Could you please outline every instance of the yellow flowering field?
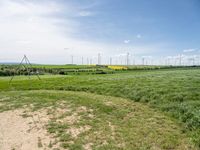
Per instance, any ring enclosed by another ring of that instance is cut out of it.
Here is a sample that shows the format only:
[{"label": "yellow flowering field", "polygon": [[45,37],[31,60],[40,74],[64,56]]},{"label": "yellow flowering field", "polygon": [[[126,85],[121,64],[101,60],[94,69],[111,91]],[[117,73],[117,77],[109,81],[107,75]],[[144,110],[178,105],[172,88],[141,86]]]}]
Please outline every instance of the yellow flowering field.
[{"label": "yellow flowering field", "polygon": [[115,70],[127,70],[128,68],[124,66],[108,66],[108,68]]}]

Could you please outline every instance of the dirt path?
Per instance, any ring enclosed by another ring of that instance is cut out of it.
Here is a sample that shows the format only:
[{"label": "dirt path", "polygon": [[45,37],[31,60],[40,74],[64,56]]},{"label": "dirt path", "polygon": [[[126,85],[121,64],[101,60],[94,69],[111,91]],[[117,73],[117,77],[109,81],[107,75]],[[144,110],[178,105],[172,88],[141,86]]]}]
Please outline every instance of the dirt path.
[{"label": "dirt path", "polygon": [[[16,110],[12,111],[9,111],[1,113],[0,114],[0,150],[29,150],[46,149],[50,149],[49,146],[51,139],[44,128],[45,122],[48,122],[47,118],[42,117],[42,115],[35,114],[34,113],[32,117],[22,117],[23,111],[24,110]],[[42,114],[41,111],[40,114]]]}]

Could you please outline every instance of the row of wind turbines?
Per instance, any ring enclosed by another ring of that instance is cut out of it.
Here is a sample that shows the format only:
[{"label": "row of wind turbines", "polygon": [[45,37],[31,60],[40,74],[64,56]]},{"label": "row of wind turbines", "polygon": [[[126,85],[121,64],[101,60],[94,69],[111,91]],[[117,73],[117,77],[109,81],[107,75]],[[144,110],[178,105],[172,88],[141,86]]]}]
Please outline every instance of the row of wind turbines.
[{"label": "row of wind turbines", "polygon": [[72,57],[68,61],[69,64],[91,65],[97,64],[98,65],[156,65],[175,66],[199,66],[200,64],[200,55],[183,55],[183,54],[172,56],[159,57],[147,56],[138,56],[131,54],[128,52],[125,54],[121,54],[114,56],[109,56],[111,57],[105,56],[101,55],[103,54],[98,53],[97,56],[89,57],[83,57],[71,55],[70,57]]}]

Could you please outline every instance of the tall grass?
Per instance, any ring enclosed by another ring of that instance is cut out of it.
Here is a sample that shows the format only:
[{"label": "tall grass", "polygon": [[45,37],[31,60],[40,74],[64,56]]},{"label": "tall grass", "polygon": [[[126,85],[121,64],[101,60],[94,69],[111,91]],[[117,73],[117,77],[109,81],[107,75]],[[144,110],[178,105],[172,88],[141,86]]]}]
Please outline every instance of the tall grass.
[{"label": "tall grass", "polygon": [[40,81],[33,79],[30,83],[30,81],[23,78],[20,80],[15,80],[10,87],[8,84],[6,79],[0,78],[0,90],[26,90],[33,89],[31,90],[49,89],[73,91],[85,91],[105,95],[109,95],[119,97],[128,98],[132,100],[147,104],[168,114],[175,118],[180,122],[184,124],[185,128],[185,132],[189,133],[194,143],[200,147],[200,69],[188,69],[186,70],[176,70],[142,71],[135,71],[133,72],[104,75],[93,75],[71,76],[62,76],[55,78],[47,77]]}]

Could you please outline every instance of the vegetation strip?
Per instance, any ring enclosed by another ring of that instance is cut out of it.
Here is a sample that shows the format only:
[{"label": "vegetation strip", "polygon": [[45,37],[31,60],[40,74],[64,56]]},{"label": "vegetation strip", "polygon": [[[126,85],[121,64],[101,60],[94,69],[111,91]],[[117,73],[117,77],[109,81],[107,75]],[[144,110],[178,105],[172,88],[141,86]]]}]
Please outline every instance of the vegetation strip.
[{"label": "vegetation strip", "polygon": [[54,76],[50,75],[42,76],[42,80],[40,81],[33,79],[28,81],[26,77],[16,77],[12,84],[8,85],[9,77],[4,77],[0,78],[0,91],[21,90],[39,90],[43,89],[52,90],[83,91],[105,95],[109,95],[117,97],[121,97],[144,103],[147,103],[151,106],[166,113],[175,118],[180,122],[184,124],[185,129],[184,132],[187,132],[192,141],[200,148],[200,100],[199,102],[200,94],[200,69],[187,69],[185,70],[168,70],[146,71],[137,71],[103,75],[99,75],[61,76]]},{"label": "vegetation strip", "polygon": [[35,128],[29,130],[32,135],[34,129],[38,129],[40,131],[44,126],[49,135],[38,136],[38,148],[45,148],[54,149],[52,148],[62,149],[62,148],[71,150],[78,149],[83,149],[87,150],[94,149],[98,150],[107,149],[124,149],[128,150],[137,149],[178,149],[182,150],[187,149],[195,149],[191,144],[185,133],[182,132],[181,126],[177,125],[177,123],[170,118],[142,104],[133,102],[129,100],[120,98],[116,98],[108,96],[103,96],[81,92],[72,92],[40,90],[38,91],[19,91],[1,92],[1,105],[0,110],[4,112],[4,116],[6,117],[6,112],[11,113],[9,110],[20,110],[22,118],[28,119],[34,117],[35,123],[31,122]]}]

